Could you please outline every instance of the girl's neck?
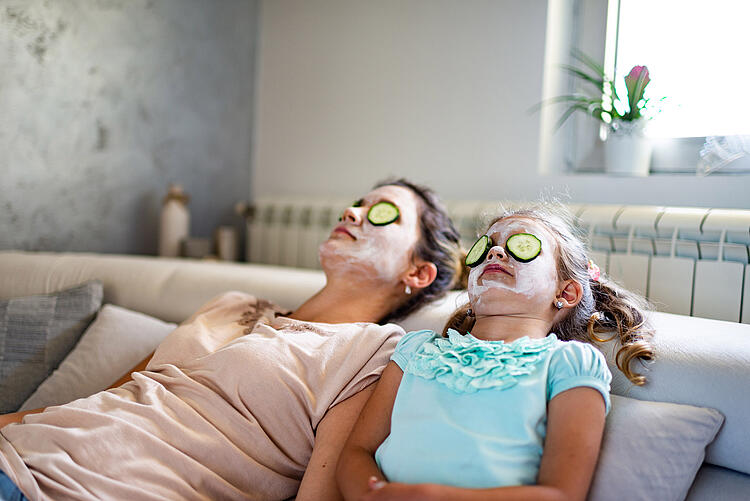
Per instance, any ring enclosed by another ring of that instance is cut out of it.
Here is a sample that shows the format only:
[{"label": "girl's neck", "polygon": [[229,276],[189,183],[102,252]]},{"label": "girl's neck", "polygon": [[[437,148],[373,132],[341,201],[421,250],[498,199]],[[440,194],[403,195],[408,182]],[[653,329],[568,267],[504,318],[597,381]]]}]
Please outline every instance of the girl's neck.
[{"label": "girl's neck", "polygon": [[527,335],[530,338],[544,338],[549,334],[551,327],[551,322],[547,319],[528,316],[514,315],[504,315],[478,316],[470,333],[475,337],[483,340],[512,342]]},{"label": "girl's neck", "polygon": [[380,284],[356,284],[348,280],[333,280],[329,278],[326,286],[305,302],[288,317],[295,319],[312,322],[334,323],[367,322],[377,323],[398,305],[399,298],[395,294],[391,287]]}]

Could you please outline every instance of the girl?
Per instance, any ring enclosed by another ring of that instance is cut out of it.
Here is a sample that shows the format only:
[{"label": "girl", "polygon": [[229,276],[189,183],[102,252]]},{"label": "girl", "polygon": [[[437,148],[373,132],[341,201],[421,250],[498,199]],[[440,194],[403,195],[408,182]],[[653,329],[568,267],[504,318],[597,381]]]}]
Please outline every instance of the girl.
[{"label": "girl", "polygon": [[337,467],[337,478],[346,499],[552,500],[585,498],[595,468],[609,401],[610,375],[603,355],[589,343],[602,340],[596,334],[614,330],[622,346],[617,355],[617,366],[636,384],[644,384],[644,378],[631,370],[631,361],[651,358],[650,332],[644,325],[641,299],[600,278],[597,268],[587,260],[584,243],[574,235],[571,224],[547,209],[510,212],[495,220],[468,253],[470,302],[450,319],[442,336],[430,331],[411,332],[402,338],[347,442]]},{"label": "girl", "polygon": [[128,500],[231,499],[276,500],[297,496],[297,500],[338,499],[333,466],[354,422],[403,332],[397,324],[377,325],[410,312],[451,288],[460,271],[458,233],[432,191],[403,180],[383,183],[343,212],[341,220],[318,250],[327,281],[324,288],[291,313],[280,311],[270,303],[242,293],[227,293],[207,304],[169,335],[151,356],[116,388],[23,417],[25,413],[0,416],[0,499],[17,499],[22,493],[32,500],[88,499]]}]

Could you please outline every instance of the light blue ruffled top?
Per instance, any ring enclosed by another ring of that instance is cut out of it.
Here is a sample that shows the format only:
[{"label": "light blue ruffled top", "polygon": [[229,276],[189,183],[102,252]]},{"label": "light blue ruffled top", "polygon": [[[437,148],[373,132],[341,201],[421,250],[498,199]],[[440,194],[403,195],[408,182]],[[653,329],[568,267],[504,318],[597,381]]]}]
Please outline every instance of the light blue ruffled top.
[{"label": "light blue ruffled top", "polygon": [[375,459],[386,477],[392,481],[411,483],[429,482],[466,487],[491,487],[507,485],[528,485],[536,482],[546,431],[546,410],[548,401],[561,392],[574,387],[585,386],[597,389],[602,395],[608,412],[611,375],[602,354],[591,345],[574,341],[562,342],[553,334],[541,339],[521,338],[509,343],[501,341],[485,341],[449,329],[446,339],[430,330],[407,333],[398,344],[392,358],[404,372],[393,408],[390,434],[376,452]]}]

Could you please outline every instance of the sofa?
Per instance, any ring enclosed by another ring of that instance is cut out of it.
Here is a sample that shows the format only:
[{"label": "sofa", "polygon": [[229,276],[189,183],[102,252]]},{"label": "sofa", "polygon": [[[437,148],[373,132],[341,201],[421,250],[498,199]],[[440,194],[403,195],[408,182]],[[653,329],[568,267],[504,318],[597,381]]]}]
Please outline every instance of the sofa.
[{"label": "sofa", "polygon": [[[746,398],[750,379],[750,325],[716,320],[655,312],[649,316],[655,329],[656,360],[641,367],[649,382],[640,388],[629,383],[614,366],[614,346],[611,341],[599,345],[612,369],[613,410],[608,418],[601,456],[589,499],[644,499],[735,500],[750,498],[750,439],[745,429],[750,417],[750,398]],[[279,266],[101,254],[0,251],[0,301],[61,291],[92,280],[101,282],[103,294],[101,304],[112,305],[164,324],[164,333],[186,318],[204,302],[225,291],[238,289],[272,301],[285,308],[293,309],[325,284],[321,271]],[[465,291],[454,291],[399,322],[406,330],[430,328],[441,331],[443,322],[465,297]],[[146,340],[121,322],[114,342],[110,336],[106,349],[111,357],[127,359],[124,366],[134,366],[142,353],[149,353],[159,340]],[[102,379],[88,383],[104,388],[113,382]]]}]

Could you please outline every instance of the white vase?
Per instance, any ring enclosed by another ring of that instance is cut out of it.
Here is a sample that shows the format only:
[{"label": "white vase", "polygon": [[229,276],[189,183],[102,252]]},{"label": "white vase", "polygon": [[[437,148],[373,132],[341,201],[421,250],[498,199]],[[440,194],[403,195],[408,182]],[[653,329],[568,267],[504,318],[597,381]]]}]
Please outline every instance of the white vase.
[{"label": "white vase", "polygon": [[621,176],[645,176],[649,174],[652,146],[650,142],[643,133],[644,121],[640,120],[635,122],[618,122],[609,128],[607,140],[605,142],[605,155],[606,173]]},{"label": "white vase", "polygon": [[165,198],[160,216],[160,221],[158,251],[160,256],[177,257],[181,255],[181,248],[182,242],[189,236],[189,212],[187,207],[188,199],[188,195],[184,193],[182,187],[178,185],[170,185],[169,190]]}]

